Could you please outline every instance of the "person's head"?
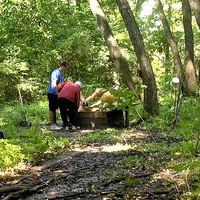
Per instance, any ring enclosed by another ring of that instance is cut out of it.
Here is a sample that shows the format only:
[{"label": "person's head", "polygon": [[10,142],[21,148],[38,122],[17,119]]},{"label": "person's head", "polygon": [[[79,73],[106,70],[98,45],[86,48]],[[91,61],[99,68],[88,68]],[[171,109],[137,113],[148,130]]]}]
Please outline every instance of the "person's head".
[{"label": "person's head", "polygon": [[75,84],[77,84],[81,90],[82,84],[80,81],[76,81]]},{"label": "person's head", "polygon": [[98,88],[96,88],[95,93],[97,97],[101,97],[103,93],[102,89]]},{"label": "person's head", "polygon": [[60,70],[63,72],[67,70],[69,66],[69,65],[68,61],[63,61],[60,66]]}]

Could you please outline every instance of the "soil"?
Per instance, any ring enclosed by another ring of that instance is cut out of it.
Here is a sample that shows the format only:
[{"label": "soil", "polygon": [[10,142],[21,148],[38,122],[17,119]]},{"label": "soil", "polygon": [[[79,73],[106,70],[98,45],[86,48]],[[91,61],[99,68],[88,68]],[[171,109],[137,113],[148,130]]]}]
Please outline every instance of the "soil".
[{"label": "soil", "polygon": [[[45,162],[38,166],[33,167],[19,178],[11,182],[9,182],[0,188],[0,198],[4,200],[12,199],[31,200],[40,200],[47,199],[51,200],[55,199],[68,200],[85,199],[83,200],[122,199],[139,199],[166,200],[177,199],[177,192],[174,186],[170,186],[166,187],[166,181],[173,177],[178,179],[173,171],[165,171],[146,164],[146,161],[150,162],[154,159],[151,153],[137,150],[137,148],[127,149],[127,145],[99,144],[80,149],[75,149],[65,154],[58,156],[51,160]],[[125,142],[144,140],[148,141],[152,140],[159,142],[167,138],[162,138],[148,132],[139,130],[135,131],[124,131],[122,136]],[[84,130],[79,132],[56,132],[57,137],[75,137],[78,135],[85,134]],[[127,160],[130,156],[133,160]],[[168,138],[167,140],[172,140]]]}]

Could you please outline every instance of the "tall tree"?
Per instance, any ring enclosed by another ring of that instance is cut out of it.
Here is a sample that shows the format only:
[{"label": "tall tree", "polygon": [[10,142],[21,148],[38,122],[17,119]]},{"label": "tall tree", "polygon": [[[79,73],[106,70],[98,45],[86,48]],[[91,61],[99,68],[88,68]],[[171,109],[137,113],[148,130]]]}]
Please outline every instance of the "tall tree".
[{"label": "tall tree", "polygon": [[193,10],[196,21],[200,29],[200,1],[198,0],[188,0],[191,8]]},{"label": "tall tree", "polygon": [[174,38],[170,29],[170,27],[166,18],[161,1],[159,0],[155,0],[158,13],[163,25],[166,35],[166,36],[171,48],[172,54],[174,58],[175,65],[179,79],[180,79],[182,89],[185,94],[189,95],[189,93],[190,93],[188,89],[184,72],[181,60],[177,46]]},{"label": "tall tree", "polygon": [[157,89],[157,88],[153,71],[149,57],[146,51],[144,42],[138,26],[134,16],[127,0],[116,0],[117,3],[127,29],[129,34],[130,39],[134,48],[139,64],[142,72],[142,76],[143,84],[147,86],[147,87],[144,91],[144,108],[147,112],[153,114],[151,115],[156,115],[158,111]]},{"label": "tall tree", "polygon": [[191,9],[188,0],[182,0],[182,1],[183,21],[185,37],[185,60],[184,65],[186,80],[188,88],[191,94],[195,94],[195,93],[197,89],[197,86],[194,64],[194,43],[192,27],[191,20]]},{"label": "tall tree", "polygon": [[122,55],[122,54],[118,45],[113,35],[110,27],[102,10],[99,4],[96,0],[88,0],[91,10],[93,14],[96,19],[101,32],[105,40],[107,45],[112,59],[114,63],[116,68],[120,74],[124,83],[128,86],[129,89],[135,93],[135,87],[133,78],[127,62]]}]

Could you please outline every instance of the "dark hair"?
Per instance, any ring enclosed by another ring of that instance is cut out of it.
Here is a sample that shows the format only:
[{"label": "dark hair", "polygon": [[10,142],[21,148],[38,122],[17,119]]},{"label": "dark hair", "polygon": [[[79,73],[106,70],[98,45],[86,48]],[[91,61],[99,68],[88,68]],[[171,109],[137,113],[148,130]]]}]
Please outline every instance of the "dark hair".
[{"label": "dark hair", "polygon": [[61,66],[65,66],[65,67],[69,66],[69,65],[68,61],[63,61],[61,64]]}]

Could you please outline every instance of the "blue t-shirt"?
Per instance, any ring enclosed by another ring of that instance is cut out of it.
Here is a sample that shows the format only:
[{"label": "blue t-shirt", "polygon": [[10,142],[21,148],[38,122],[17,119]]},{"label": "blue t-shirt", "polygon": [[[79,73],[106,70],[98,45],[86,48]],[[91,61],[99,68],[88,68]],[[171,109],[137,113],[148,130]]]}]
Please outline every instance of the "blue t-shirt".
[{"label": "blue t-shirt", "polygon": [[58,95],[58,93],[55,89],[52,84],[54,79],[55,81],[56,79],[56,83],[57,85],[62,82],[62,73],[59,68],[58,69],[54,69],[51,74],[49,80],[49,84],[47,89],[47,93],[55,94]]}]

